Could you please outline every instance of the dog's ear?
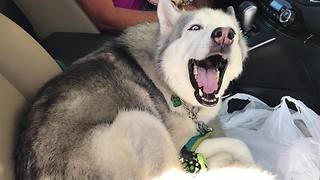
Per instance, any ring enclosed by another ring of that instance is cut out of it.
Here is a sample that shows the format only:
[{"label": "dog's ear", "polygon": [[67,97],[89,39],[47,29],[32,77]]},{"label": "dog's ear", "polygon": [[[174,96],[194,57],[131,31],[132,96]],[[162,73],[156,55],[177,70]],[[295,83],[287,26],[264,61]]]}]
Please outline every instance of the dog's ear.
[{"label": "dog's ear", "polygon": [[234,17],[235,19],[236,17],[235,11],[233,7],[233,6],[229,6],[227,9],[227,13]]},{"label": "dog's ear", "polygon": [[157,9],[157,13],[159,21],[160,27],[160,32],[161,36],[166,35],[170,32],[172,28],[179,18],[181,14],[181,11],[169,0],[159,0],[158,6]]}]

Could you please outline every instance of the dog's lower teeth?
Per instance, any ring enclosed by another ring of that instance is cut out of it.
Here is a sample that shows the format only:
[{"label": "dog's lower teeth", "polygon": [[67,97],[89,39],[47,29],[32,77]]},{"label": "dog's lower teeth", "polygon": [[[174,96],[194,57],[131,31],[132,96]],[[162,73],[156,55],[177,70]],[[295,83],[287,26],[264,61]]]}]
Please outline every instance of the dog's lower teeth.
[{"label": "dog's lower teeth", "polygon": [[201,97],[202,100],[206,102],[212,103],[216,100],[214,99],[210,100],[212,99],[207,99],[203,97]]},{"label": "dog's lower teeth", "polygon": [[202,100],[208,102],[214,102],[203,97],[201,97]]}]

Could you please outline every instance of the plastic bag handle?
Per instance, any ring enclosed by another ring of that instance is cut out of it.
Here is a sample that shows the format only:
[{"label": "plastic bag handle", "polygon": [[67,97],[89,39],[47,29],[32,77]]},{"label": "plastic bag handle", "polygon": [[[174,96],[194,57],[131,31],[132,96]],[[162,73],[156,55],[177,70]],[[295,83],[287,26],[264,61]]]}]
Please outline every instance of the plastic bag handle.
[{"label": "plastic bag handle", "polygon": [[238,93],[226,99],[225,101],[228,102],[232,99],[247,100],[251,101],[249,103],[249,104],[253,102],[257,102],[263,104],[264,106],[268,106],[268,105],[264,103],[264,102],[253,96],[246,94],[242,93]]},{"label": "plastic bag handle", "polygon": [[307,107],[304,103],[289,96],[285,96],[281,98],[282,103],[280,104],[285,103],[286,107],[287,105],[285,101],[286,100],[289,102],[293,103],[300,114],[300,119],[306,126],[313,139],[320,143],[320,116],[317,115],[314,111]]}]

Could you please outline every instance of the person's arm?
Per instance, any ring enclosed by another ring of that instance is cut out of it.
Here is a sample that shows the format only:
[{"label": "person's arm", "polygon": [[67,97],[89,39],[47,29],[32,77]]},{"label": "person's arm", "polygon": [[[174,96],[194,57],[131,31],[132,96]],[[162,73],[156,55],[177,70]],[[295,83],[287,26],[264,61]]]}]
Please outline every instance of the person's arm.
[{"label": "person's arm", "polygon": [[78,0],[79,4],[97,26],[101,30],[122,30],[130,26],[145,22],[150,22],[157,21],[157,16],[156,12],[152,11],[143,11],[127,9],[115,7],[112,0]]}]

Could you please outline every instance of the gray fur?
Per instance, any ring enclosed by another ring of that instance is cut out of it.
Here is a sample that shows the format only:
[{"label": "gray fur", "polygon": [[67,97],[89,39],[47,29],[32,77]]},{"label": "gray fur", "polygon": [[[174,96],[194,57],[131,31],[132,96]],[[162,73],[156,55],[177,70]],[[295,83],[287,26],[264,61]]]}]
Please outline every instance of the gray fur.
[{"label": "gray fur", "polygon": [[[71,161],[72,151],[77,151],[79,145],[90,132],[97,126],[103,124],[111,124],[118,113],[120,109],[136,109],[149,112],[160,119],[168,110],[164,99],[160,92],[147,77],[142,70],[134,61],[130,54],[128,54],[122,45],[118,45],[119,47],[106,48],[92,56],[88,56],[85,62],[73,66],[68,72],[61,75],[50,81],[40,92],[33,103],[28,114],[28,118],[24,123],[20,133],[18,146],[16,149],[17,159],[16,169],[17,179],[35,179],[45,176],[52,176],[57,179],[70,178],[75,175],[66,172],[68,165]],[[86,173],[88,180],[92,176],[97,177],[93,169],[89,168],[90,173]],[[141,96],[144,92],[137,91],[137,88],[149,93],[147,99],[142,99]]]}]

